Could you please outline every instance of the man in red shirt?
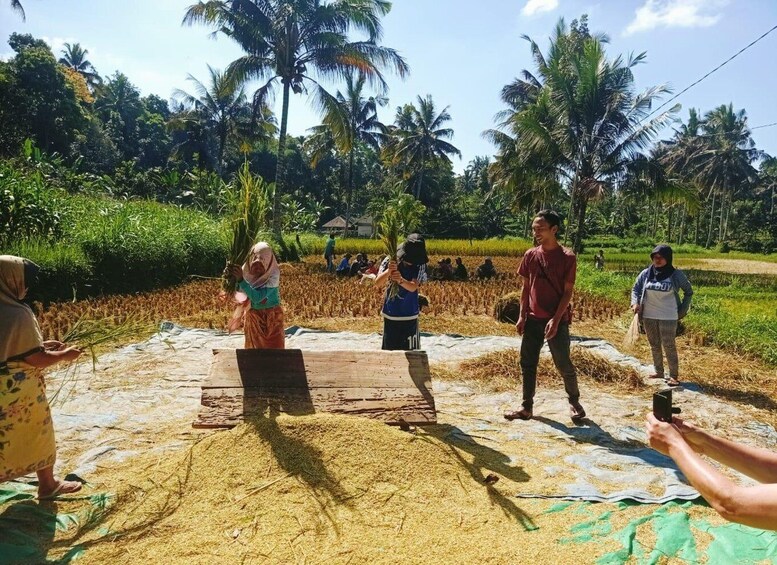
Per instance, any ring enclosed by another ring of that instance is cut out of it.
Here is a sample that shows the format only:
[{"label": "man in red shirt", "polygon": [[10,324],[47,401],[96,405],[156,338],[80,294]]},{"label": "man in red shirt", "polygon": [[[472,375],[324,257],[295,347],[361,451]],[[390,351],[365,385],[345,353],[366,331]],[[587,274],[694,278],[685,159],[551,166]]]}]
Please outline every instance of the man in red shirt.
[{"label": "man in red shirt", "polygon": [[557,212],[550,210],[543,210],[538,213],[532,224],[533,235],[537,246],[527,251],[524,255],[518,271],[523,281],[520,316],[516,326],[518,334],[522,336],[520,359],[523,387],[522,410],[506,412],[503,416],[509,420],[519,419],[528,420],[533,417],[533,400],[536,388],[536,373],[543,342],[547,340],[554,363],[563,378],[570,405],[570,415],[573,421],[578,421],[585,417],[585,412],[579,401],[580,396],[575,368],[570,357],[570,343],[569,324],[571,320],[570,302],[573,294],[576,274],[576,258],[573,252],[558,244],[557,235],[561,221]]}]

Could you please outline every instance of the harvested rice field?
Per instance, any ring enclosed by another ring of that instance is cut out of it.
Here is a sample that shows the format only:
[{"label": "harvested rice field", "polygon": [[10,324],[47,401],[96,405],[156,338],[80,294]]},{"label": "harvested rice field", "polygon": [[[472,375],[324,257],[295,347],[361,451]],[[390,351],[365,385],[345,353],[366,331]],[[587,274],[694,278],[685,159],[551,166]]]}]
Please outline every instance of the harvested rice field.
[{"label": "harvested rice field", "polygon": [[[292,416],[265,413],[230,431],[192,430],[212,347],[240,347],[243,336],[220,333],[231,308],[218,298],[218,281],[203,280],[153,293],[112,297],[38,307],[44,334],[61,337],[81,318],[168,320],[198,330],[133,336],[140,345],[114,351],[104,348],[94,371],[90,365],[48,376],[59,442],[59,470],[74,471],[88,483],[82,494],[47,503],[33,502],[34,487],[22,481],[0,485],[0,562],[155,563],[697,563],[753,563],[777,561],[777,535],[726,523],[701,500],[663,499],[667,493],[689,494],[670,461],[644,446],[644,417],[657,384],[646,379],[651,355],[643,338],[628,350],[622,343],[629,321],[622,299],[581,292],[576,294],[573,356],[589,416],[581,426],[569,422],[561,378],[546,355],[540,361],[535,419],[531,422],[505,422],[501,413],[519,404],[521,380],[514,325],[493,319],[496,299],[520,288],[514,258],[495,257],[498,279],[464,283],[431,281],[423,289],[432,304],[420,321],[429,353],[439,424],[404,431],[369,419],[331,415]],[[676,403],[700,425],[715,428],[735,440],[768,447],[777,443],[777,373],[756,358],[709,346],[703,337],[689,333],[677,338],[686,392],[676,394]],[[285,323],[326,333],[291,333],[289,347],[378,349],[381,330],[379,289],[326,275],[316,257],[305,264],[282,265]],[[569,492],[601,494],[603,502],[555,498]],[[617,500],[617,494],[630,489],[654,503]],[[471,270],[483,257],[466,257]]]}]

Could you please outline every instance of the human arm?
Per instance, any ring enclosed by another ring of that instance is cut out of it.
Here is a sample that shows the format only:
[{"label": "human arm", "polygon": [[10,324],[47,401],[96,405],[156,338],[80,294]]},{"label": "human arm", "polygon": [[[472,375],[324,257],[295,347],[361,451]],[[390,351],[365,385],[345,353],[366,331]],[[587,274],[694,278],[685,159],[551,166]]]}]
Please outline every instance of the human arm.
[{"label": "human arm", "polygon": [[392,272],[396,271],[396,262],[392,261],[384,260],[380,267],[377,275],[375,280],[375,284],[381,286],[385,285],[391,277]]},{"label": "human arm", "polygon": [[545,330],[545,338],[549,340],[553,338],[557,333],[559,324],[566,313],[574,292],[574,280],[570,281],[569,280],[565,282],[564,291],[554,316],[547,324]]},{"label": "human arm", "polygon": [[[684,436],[676,425],[659,421],[651,414],[647,416],[647,435],[651,447],[672,458],[689,481],[718,513],[727,520],[759,528],[777,530],[777,484],[764,484],[753,486],[739,486],[703,459],[693,446]],[[699,435],[693,441],[701,440]],[[737,459],[742,455],[741,451]]]},{"label": "human arm", "polygon": [[679,288],[683,293],[683,297],[678,309],[678,318],[682,319],[686,316],[690,308],[693,292],[692,286],[685,274],[681,271],[677,269],[676,274],[677,284]]},{"label": "human arm", "polygon": [[529,303],[529,277],[522,277],[522,287],[520,301],[520,308],[519,317],[516,326],[517,333],[521,336],[524,334],[525,326],[528,315]]},{"label": "human arm", "polygon": [[54,350],[44,350],[33,353],[23,358],[23,361],[30,366],[41,369],[47,368],[57,363],[64,361],[72,361],[78,358],[82,354],[80,349],[73,347],[65,347]]},{"label": "human arm", "polygon": [[645,272],[643,271],[637,278],[632,288],[631,295],[631,309],[636,313],[640,313],[641,309],[641,299],[644,286],[644,276]]}]

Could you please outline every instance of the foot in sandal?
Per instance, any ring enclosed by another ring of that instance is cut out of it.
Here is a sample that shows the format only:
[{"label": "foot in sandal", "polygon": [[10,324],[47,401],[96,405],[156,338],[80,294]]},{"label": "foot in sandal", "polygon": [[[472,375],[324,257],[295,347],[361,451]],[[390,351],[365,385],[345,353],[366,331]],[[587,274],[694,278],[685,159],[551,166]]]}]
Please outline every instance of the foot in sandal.
[{"label": "foot in sandal", "polygon": [[69,481],[59,480],[57,485],[52,489],[44,491],[39,488],[38,495],[38,500],[51,500],[61,495],[70,494],[80,491],[82,487],[81,483],[77,481]]}]

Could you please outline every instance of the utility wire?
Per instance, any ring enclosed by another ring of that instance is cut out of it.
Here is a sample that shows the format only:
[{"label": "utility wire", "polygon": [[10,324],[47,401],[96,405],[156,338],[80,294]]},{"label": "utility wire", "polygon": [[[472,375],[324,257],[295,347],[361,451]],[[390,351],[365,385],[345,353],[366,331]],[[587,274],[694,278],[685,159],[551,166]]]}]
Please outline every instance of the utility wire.
[{"label": "utility wire", "polygon": [[[727,64],[777,29],[777,24],[770,29],[741,49],[733,55],[713,69],[669,99],[659,106],[644,118],[643,118],[642,122],[657,112],[662,108],[704,80]],[[768,126],[758,126],[761,127],[769,127]]]}]

